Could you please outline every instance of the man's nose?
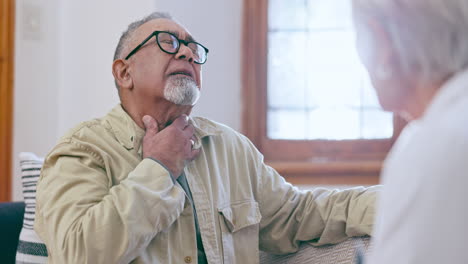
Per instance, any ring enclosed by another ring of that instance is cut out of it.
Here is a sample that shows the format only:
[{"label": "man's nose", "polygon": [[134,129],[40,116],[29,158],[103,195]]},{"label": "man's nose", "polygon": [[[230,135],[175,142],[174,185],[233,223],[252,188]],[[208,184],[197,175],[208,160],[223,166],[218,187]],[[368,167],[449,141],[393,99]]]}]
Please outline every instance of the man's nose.
[{"label": "man's nose", "polygon": [[180,43],[180,47],[177,53],[176,54],[176,58],[179,59],[187,59],[190,63],[194,61],[194,55],[191,49],[186,45],[182,43]]}]

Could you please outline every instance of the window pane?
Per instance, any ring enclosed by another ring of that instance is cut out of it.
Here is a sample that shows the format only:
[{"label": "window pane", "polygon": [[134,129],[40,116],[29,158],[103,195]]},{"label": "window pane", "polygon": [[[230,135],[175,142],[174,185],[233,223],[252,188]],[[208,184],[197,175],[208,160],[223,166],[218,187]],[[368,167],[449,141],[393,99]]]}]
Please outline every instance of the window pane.
[{"label": "window pane", "polygon": [[268,97],[269,106],[273,108],[305,108],[305,103],[304,95],[305,91],[305,81],[304,77],[306,73],[304,55],[306,51],[305,46],[306,33],[302,32],[276,32],[270,34],[269,39],[270,45],[268,53],[268,82],[269,86]]},{"label": "window pane", "polygon": [[269,10],[269,29],[275,31],[275,30],[294,29],[304,29],[306,26],[306,8],[307,0],[268,0]]},{"label": "window pane", "polygon": [[352,32],[340,31],[310,32],[307,44],[307,73],[301,78],[305,78],[307,83],[307,100],[309,106],[325,105],[328,106],[343,106],[347,105],[359,107],[361,103],[360,90],[362,86],[361,82],[363,77],[360,73],[361,65],[356,54],[354,47],[354,38]]},{"label": "window pane", "polygon": [[367,110],[363,111],[362,138],[374,139],[383,138],[388,138],[392,137],[393,133],[393,115],[389,112],[385,112],[377,110]]},{"label": "window pane", "polygon": [[269,110],[268,113],[267,127],[268,133],[268,138],[275,139],[304,139],[306,136],[306,118],[305,112],[301,110],[299,111],[279,110],[281,111],[273,110]]},{"label": "window pane", "polygon": [[362,86],[362,105],[365,107],[369,107],[380,108],[380,105],[375,91],[366,72],[363,69],[362,74],[366,78],[362,78],[363,83]]},{"label": "window pane", "polygon": [[[319,29],[348,28],[352,28],[352,20],[350,19],[351,9],[351,0],[309,0],[307,4],[307,23],[310,29]],[[296,4],[296,9],[300,8]],[[287,0],[282,2],[288,2]]]},{"label": "window pane", "polygon": [[269,4],[268,69],[268,92],[267,133],[270,138],[279,139],[330,139],[334,140],[366,138],[370,139],[391,137],[393,133],[392,115],[381,110],[368,76],[357,55],[351,17],[350,0],[306,0],[302,1],[270,0]]},{"label": "window pane", "polygon": [[308,127],[307,139],[328,139],[339,140],[359,138],[359,125],[360,127],[359,111],[342,107],[322,107],[312,111],[308,115],[309,118],[307,123]]}]

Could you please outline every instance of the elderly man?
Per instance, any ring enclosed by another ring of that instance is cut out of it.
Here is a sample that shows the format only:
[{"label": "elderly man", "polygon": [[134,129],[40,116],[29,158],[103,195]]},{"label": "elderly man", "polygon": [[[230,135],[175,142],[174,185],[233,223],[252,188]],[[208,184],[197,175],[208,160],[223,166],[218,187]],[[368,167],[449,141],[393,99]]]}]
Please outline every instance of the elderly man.
[{"label": "elderly man", "polygon": [[121,101],[106,117],[82,123],[62,138],[45,160],[38,188],[37,199],[36,230],[47,245],[50,263],[259,263],[259,249],[280,254],[297,251],[300,241],[311,241],[317,245],[340,242],[348,236],[370,235],[374,215],[375,189],[356,188],[339,192],[321,189],[303,192],[287,183],[275,170],[264,164],[262,156],[246,138],[227,127],[206,119],[188,117],[199,96],[201,84],[201,65],[206,62],[208,49],[194,40],[187,30],[166,14],[155,13],[130,25],[120,38],[112,68]]}]

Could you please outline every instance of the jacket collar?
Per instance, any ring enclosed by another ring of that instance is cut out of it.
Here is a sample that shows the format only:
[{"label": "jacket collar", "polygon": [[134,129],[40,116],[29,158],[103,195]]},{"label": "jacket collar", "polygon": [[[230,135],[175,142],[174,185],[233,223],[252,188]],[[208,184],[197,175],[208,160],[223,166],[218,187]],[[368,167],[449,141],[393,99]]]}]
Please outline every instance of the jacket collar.
[{"label": "jacket collar", "polygon": [[[140,128],[123,108],[120,103],[109,112],[105,118],[109,125],[118,142],[128,150],[136,149],[141,155],[141,142],[145,133],[144,129]],[[201,139],[210,136],[218,135],[222,132],[210,122],[203,118],[197,117],[189,117],[189,122],[195,127],[195,135],[198,144],[201,144]]]}]

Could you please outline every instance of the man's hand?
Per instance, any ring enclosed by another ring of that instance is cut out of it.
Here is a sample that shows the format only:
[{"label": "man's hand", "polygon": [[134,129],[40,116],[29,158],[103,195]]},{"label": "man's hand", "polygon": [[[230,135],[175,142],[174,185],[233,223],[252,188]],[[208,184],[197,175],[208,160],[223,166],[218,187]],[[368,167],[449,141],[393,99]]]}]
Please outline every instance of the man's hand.
[{"label": "man's hand", "polygon": [[188,117],[185,115],[178,117],[173,123],[159,132],[157,121],[149,115],[145,115],[142,119],[146,132],[142,142],[143,158],[151,157],[159,161],[167,167],[176,180],[181,175],[186,163],[196,158],[200,151],[199,149],[192,149],[194,132],[194,127],[188,123]]}]

